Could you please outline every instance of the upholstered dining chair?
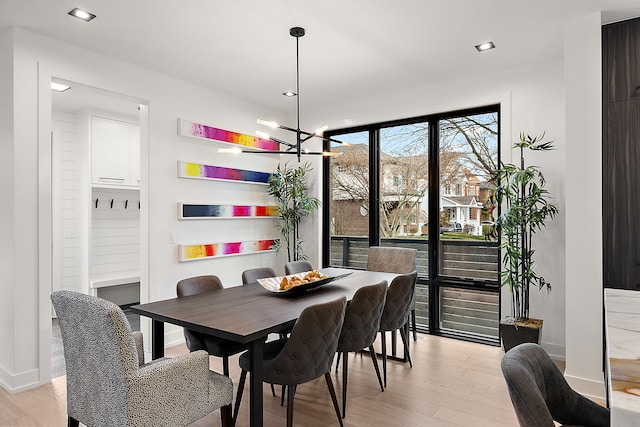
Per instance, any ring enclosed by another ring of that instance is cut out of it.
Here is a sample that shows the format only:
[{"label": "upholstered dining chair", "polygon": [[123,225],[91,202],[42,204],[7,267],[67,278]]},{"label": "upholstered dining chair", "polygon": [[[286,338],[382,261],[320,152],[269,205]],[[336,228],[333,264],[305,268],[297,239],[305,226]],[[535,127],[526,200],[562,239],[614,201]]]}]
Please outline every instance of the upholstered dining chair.
[{"label": "upholstered dining chair", "polygon": [[399,330],[400,334],[408,360],[410,367],[412,367],[412,363],[409,351],[409,345],[406,327],[417,280],[417,272],[413,271],[412,273],[408,274],[399,275],[394,278],[388,288],[385,303],[381,317],[379,330],[381,334],[381,342],[383,365],[384,386],[387,387],[387,370],[386,365],[387,361],[386,346],[386,332]]},{"label": "upholstered dining chair", "polygon": [[[275,271],[270,267],[259,267],[255,268],[249,269],[243,271],[242,275],[242,279],[243,285],[249,285],[256,284],[259,279],[271,277],[275,277],[276,275]],[[289,331],[284,331],[280,332],[280,338],[285,338]],[[277,395],[275,394],[274,384],[270,384],[270,386],[273,396]],[[283,394],[284,396],[284,389]]]},{"label": "upholstered dining chair", "polygon": [[[340,426],[343,425],[338,403],[330,373],[330,369],[337,347],[344,319],[347,298],[343,297],[335,300],[310,306],[304,309],[295,323],[289,338],[265,343],[263,353],[263,382],[284,385],[287,391],[287,427],[291,427],[293,423],[294,397],[298,385],[311,381],[324,375],[327,385]],[[238,387],[234,413],[234,422],[237,417],[247,373],[250,369],[248,351],[240,356],[239,363],[242,371]]]},{"label": "upholstered dining chair", "polygon": [[375,350],[373,344],[376,338],[385,301],[387,289],[387,281],[382,281],[376,284],[363,287],[357,290],[347,307],[337,349],[338,354],[342,356],[343,371],[342,378],[342,417],[346,417],[346,407],[348,372],[348,352],[356,352],[368,348],[378,380],[382,392],[384,390]]},{"label": "upholstered dining chair", "polygon": [[155,426],[185,426],[221,407],[222,426],[230,426],[232,421],[231,408],[233,385],[229,378],[209,370],[209,360],[206,352],[200,351],[172,358],[162,358],[144,365],[144,357],[141,332],[132,332],[125,315],[119,307],[113,303],[100,298],[71,291],[56,291],[50,295],[58,318],[63,342],[67,377],[67,410],[69,426],[78,426],[80,422],[89,427]]},{"label": "upholstered dining chair", "polygon": [[[410,248],[373,246],[369,247],[367,259],[367,270],[401,274],[408,274],[416,270],[416,266],[417,250]],[[413,340],[417,342],[415,301],[415,293],[411,303],[410,319],[413,336]]]},{"label": "upholstered dining chair", "polygon": [[605,427],[610,425],[610,414],[608,409],[599,405],[576,392],[569,386],[562,374],[546,352],[538,344],[526,343],[514,347],[506,353],[501,362],[501,367],[518,420],[521,427],[555,427],[554,421],[566,425],[589,427]]},{"label": "upholstered dining chair", "polygon": [[[246,344],[238,343],[184,328],[184,334],[187,346],[190,351],[203,350],[207,351],[210,355],[222,358],[223,362],[223,374],[229,376],[229,357],[240,352],[245,351],[248,347]],[[222,283],[218,277],[214,275],[203,275],[180,280],[177,284],[176,290],[178,298],[207,293],[224,288]]]},{"label": "upholstered dining chair", "polygon": [[243,285],[252,284],[257,283],[258,279],[268,278],[269,277],[275,277],[276,274],[273,268],[269,267],[260,267],[244,270],[242,274],[242,281]]},{"label": "upholstered dining chair", "polygon": [[285,274],[287,275],[300,273],[314,270],[313,269],[313,265],[308,261],[304,260],[300,260],[298,261],[293,261],[285,263]]}]

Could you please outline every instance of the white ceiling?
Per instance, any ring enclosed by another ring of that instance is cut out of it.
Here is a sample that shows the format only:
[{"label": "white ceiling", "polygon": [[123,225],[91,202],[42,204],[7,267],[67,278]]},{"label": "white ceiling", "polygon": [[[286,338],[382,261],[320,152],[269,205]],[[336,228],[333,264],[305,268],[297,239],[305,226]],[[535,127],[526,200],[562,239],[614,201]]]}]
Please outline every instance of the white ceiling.
[{"label": "white ceiling", "polygon": [[[296,103],[280,94],[295,87],[295,39],[288,34],[291,26],[303,26],[308,33],[300,39],[301,105],[311,107],[334,104],[345,98],[357,98],[370,94],[405,89],[439,81],[490,72],[562,55],[563,42],[562,25],[566,20],[602,10],[604,23],[640,15],[640,0],[385,0],[182,0],[1,0],[0,5],[0,27],[16,26],[136,64],[204,86],[229,93],[284,111],[292,111]],[[89,24],[66,14],[74,7],[82,7],[98,16]],[[473,45],[493,40],[497,47],[491,51],[478,54]]]}]

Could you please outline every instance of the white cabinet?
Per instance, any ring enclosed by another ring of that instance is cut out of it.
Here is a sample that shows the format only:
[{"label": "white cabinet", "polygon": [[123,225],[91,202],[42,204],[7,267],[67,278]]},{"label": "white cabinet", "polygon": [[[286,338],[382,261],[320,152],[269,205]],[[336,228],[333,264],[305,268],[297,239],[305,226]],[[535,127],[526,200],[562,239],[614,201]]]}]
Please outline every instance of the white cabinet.
[{"label": "white cabinet", "polygon": [[140,129],[138,124],[96,116],[91,116],[91,147],[92,184],[99,186],[130,186],[138,187],[140,183]]}]

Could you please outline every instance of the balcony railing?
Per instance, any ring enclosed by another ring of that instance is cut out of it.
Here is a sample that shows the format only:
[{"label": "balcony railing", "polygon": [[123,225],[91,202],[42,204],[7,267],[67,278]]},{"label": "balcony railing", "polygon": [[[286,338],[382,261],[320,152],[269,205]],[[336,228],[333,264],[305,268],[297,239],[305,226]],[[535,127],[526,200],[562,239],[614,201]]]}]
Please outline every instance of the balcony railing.
[{"label": "balcony railing", "polygon": [[[499,308],[499,295],[497,287],[493,289],[461,287],[442,285],[440,289],[440,329],[498,340]],[[471,280],[499,284],[499,251],[497,243],[475,240],[454,240],[440,239],[440,275],[454,279],[465,279],[466,284]],[[366,269],[369,242],[367,237],[331,236],[330,265]],[[382,238],[380,246],[396,246],[414,248],[418,251],[416,262],[418,274],[424,278],[428,277],[428,253],[429,243],[426,238]],[[429,311],[428,290],[429,286],[424,279],[419,281],[416,290],[416,316],[418,328],[428,330],[428,315]]]}]

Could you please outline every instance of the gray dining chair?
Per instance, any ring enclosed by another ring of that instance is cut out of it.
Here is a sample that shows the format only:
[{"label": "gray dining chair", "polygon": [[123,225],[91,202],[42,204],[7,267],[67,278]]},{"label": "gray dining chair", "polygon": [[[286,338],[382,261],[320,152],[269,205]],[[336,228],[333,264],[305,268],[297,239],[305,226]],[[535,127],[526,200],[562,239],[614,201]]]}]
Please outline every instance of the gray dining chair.
[{"label": "gray dining chair", "polygon": [[[347,298],[343,297],[338,299],[324,303],[312,305],[304,309],[295,323],[289,338],[265,343],[263,353],[263,382],[284,385],[287,391],[287,427],[291,427],[293,423],[294,397],[298,385],[311,381],[324,375],[326,382],[340,426],[343,426],[342,419],[330,372],[331,365],[335,355],[344,319]],[[239,363],[242,371],[238,387],[234,413],[234,421],[239,411],[246,376],[250,369],[249,353],[245,352],[240,356]]]},{"label": "gray dining chair", "polygon": [[[367,262],[367,270],[401,274],[408,274],[417,270],[416,266],[417,250],[412,248],[394,247],[371,246],[368,251]],[[417,342],[416,316],[415,305],[415,293],[411,303],[410,317],[413,340]]]},{"label": "gray dining chair", "polygon": [[309,261],[303,260],[296,261],[292,261],[285,264],[285,274],[288,275],[311,271],[313,270],[313,266]]},{"label": "gray dining chair", "polygon": [[412,367],[412,363],[409,350],[409,344],[406,326],[408,322],[408,315],[411,309],[411,304],[415,290],[417,276],[417,272],[413,271],[412,273],[408,274],[399,275],[394,278],[388,288],[384,306],[380,321],[380,326],[383,366],[384,386],[387,387],[387,373],[386,332],[390,332],[399,331],[404,348],[410,367]]},{"label": "gray dining chair", "polygon": [[[243,285],[257,284],[258,279],[266,278],[271,277],[275,277],[276,275],[275,271],[270,267],[260,267],[244,270],[242,274],[242,279]],[[285,338],[287,334],[291,330],[287,330],[279,333],[280,338]],[[276,396],[274,385],[270,384],[271,391],[273,396]],[[284,395],[284,389],[283,391],[283,397]]]},{"label": "gray dining chair", "polygon": [[[342,417],[346,417],[346,408],[348,373],[348,353],[361,351],[368,348],[381,390],[384,390],[375,350],[373,345],[379,329],[381,317],[386,298],[387,282],[382,281],[376,284],[363,287],[357,290],[352,299],[348,304],[337,348],[338,355],[342,357],[343,370],[342,377]],[[336,370],[339,368],[336,363]]]},{"label": "gray dining chair", "polygon": [[[227,340],[184,328],[184,334],[187,346],[190,351],[205,350],[211,355],[222,358],[223,362],[223,374],[229,376],[229,357],[246,350],[248,345]],[[176,288],[178,298],[197,295],[223,289],[222,283],[218,277],[214,275],[204,275],[183,279],[178,282]]]},{"label": "gray dining chair", "polygon": [[261,279],[271,277],[276,277],[276,274],[273,268],[269,267],[260,267],[244,270],[242,274],[242,281],[243,285],[257,283],[258,279]]},{"label": "gray dining chair", "polygon": [[608,427],[610,423],[610,413],[608,409],[599,405],[576,392],[569,386],[561,372],[548,355],[538,344],[526,343],[514,347],[506,353],[501,362],[501,367],[518,420],[521,427],[555,427],[554,421],[566,425],[589,427]]},{"label": "gray dining chair", "polygon": [[232,421],[231,406],[233,395],[233,385],[229,378],[209,370],[209,360],[207,352],[199,351],[176,357],[159,359],[145,364],[141,332],[132,332],[124,312],[113,303],[100,298],[71,291],[55,291],[50,296],[58,318],[63,344],[66,368],[68,425],[77,427],[81,423],[88,427],[157,426],[186,426],[221,407],[222,426],[230,426]]}]

